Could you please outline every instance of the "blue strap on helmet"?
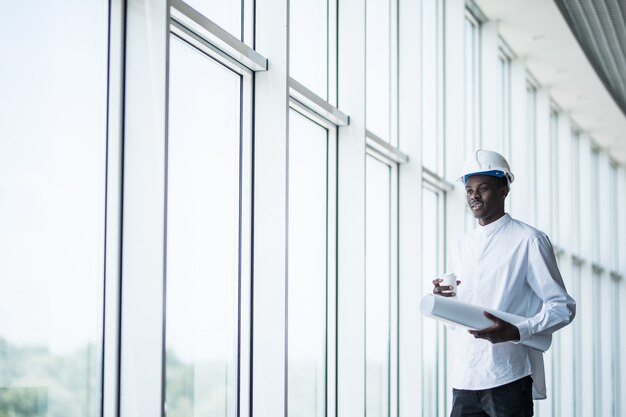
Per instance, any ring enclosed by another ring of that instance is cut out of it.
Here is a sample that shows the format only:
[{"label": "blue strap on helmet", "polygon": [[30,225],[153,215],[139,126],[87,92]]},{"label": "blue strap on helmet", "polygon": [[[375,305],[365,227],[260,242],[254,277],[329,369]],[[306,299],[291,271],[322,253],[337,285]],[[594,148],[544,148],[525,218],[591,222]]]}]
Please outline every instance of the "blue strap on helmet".
[{"label": "blue strap on helmet", "polygon": [[467,181],[467,178],[471,176],[479,175],[494,176],[492,177],[502,178],[506,176],[506,175],[503,171],[497,170],[493,170],[491,171],[477,172],[465,175],[464,178],[464,183],[468,182]]}]

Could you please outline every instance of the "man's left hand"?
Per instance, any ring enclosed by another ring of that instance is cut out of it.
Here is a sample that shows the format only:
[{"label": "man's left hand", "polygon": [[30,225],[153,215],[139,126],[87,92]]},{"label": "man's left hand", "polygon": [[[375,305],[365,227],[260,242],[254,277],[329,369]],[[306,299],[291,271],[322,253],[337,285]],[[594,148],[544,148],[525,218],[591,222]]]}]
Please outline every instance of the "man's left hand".
[{"label": "man's left hand", "polygon": [[469,330],[470,335],[471,333],[476,338],[485,339],[493,343],[498,343],[510,341],[518,341],[520,338],[519,330],[516,326],[497,317],[485,311],[484,313],[485,317],[494,322],[493,326],[480,330]]}]

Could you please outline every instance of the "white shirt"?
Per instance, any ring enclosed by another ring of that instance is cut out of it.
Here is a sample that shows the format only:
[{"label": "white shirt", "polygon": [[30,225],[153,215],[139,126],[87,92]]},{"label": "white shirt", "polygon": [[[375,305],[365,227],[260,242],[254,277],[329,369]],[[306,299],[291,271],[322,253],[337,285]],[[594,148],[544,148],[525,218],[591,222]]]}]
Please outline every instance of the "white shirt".
[{"label": "white shirt", "polygon": [[[571,322],[575,315],[575,302],[567,293],[557,265],[552,246],[547,236],[538,230],[506,215],[485,226],[480,226],[460,239],[452,255],[453,271],[462,282],[458,289],[457,298],[462,301],[523,316],[529,319],[518,325],[521,342],[538,333],[551,333]],[[485,339],[476,339],[464,329],[455,329],[452,333],[452,342],[454,362],[452,380],[452,387],[459,389],[480,390],[500,386],[532,374],[533,378],[533,398],[546,399],[546,393],[542,353],[518,343],[509,342],[493,344]]]}]

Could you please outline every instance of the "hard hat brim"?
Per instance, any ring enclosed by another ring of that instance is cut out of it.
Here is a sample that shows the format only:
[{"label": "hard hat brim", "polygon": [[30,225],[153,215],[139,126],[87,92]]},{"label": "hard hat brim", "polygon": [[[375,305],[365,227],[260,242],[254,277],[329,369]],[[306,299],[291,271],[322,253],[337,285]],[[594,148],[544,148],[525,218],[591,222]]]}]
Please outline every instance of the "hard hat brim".
[{"label": "hard hat brim", "polygon": [[508,183],[510,183],[513,181],[512,174],[505,173],[504,171],[498,170],[490,170],[488,171],[481,171],[469,173],[465,175],[458,178],[458,181],[464,184],[467,182],[467,178],[478,175],[483,175],[490,176],[498,178],[506,178]]}]

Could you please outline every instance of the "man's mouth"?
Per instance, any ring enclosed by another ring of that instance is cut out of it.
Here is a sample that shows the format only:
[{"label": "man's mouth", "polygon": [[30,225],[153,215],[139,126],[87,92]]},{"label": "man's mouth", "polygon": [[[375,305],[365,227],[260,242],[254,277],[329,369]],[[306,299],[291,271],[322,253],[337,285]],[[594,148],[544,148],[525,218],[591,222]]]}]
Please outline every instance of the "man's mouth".
[{"label": "man's mouth", "polygon": [[483,207],[483,203],[477,202],[473,203],[470,206],[472,210],[476,210]]}]

